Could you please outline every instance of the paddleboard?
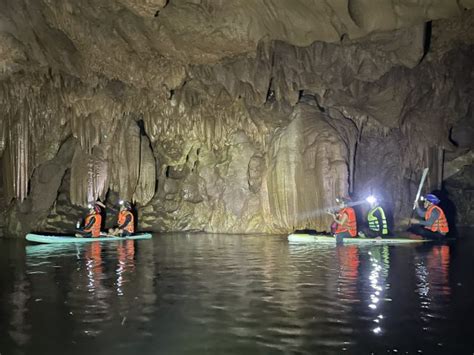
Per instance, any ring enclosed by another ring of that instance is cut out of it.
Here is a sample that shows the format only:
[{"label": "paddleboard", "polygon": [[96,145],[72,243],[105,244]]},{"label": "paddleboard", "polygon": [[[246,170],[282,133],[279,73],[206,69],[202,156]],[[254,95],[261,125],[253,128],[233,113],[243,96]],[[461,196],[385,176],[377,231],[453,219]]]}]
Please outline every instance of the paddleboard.
[{"label": "paddleboard", "polygon": [[77,243],[102,242],[106,242],[126,240],[130,240],[151,239],[152,237],[151,233],[144,233],[136,234],[131,236],[123,237],[109,236],[105,235],[100,237],[94,238],[86,238],[71,236],[63,236],[47,235],[35,234],[31,233],[26,235],[26,240],[31,242],[42,243],[49,243],[47,244],[56,243]]},{"label": "paddleboard", "polygon": [[[344,244],[395,244],[416,243],[420,243],[430,241],[428,240],[419,239],[399,238],[384,238],[380,239],[368,238],[358,238],[344,238],[343,241]],[[332,236],[324,235],[300,234],[290,234],[287,239],[291,242],[309,242],[330,244],[331,243],[336,244],[336,238]]]}]

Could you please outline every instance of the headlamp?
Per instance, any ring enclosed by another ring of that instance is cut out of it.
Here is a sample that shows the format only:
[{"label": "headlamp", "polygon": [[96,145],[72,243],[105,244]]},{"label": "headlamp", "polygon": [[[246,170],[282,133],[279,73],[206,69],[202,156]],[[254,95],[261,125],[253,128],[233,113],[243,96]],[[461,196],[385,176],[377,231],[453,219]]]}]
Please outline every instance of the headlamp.
[{"label": "headlamp", "polygon": [[376,202],[377,200],[375,196],[371,195],[367,197],[366,200],[368,202],[371,204]]}]

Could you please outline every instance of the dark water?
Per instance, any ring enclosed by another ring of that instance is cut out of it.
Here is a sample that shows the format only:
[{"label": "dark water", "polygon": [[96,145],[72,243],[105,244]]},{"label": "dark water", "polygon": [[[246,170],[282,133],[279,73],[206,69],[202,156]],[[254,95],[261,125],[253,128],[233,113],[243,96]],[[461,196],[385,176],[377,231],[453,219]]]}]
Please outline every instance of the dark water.
[{"label": "dark water", "polygon": [[165,235],[146,241],[64,246],[29,246],[13,241],[0,240],[0,354],[271,354],[275,353],[298,354],[384,354],[388,353],[431,354],[474,354],[474,238],[464,238],[448,245],[390,246],[346,246],[289,244],[284,237],[200,235]]}]

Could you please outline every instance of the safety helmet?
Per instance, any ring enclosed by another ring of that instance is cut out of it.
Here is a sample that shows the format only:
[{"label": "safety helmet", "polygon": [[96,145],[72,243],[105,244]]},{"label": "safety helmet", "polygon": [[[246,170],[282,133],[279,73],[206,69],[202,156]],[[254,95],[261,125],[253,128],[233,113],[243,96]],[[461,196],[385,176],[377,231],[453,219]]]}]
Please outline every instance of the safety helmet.
[{"label": "safety helmet", "polygon": [[100,213],[102,207],[105,208],[105,205],[99,201],[96,201],[96,202],[88,204],[88,208],[92,211],[92,210],[97,213]]},{"label": "safety helmet", "polygon": [[346,204],[350,202],[351,201],[350,197],[345,196],[343,197],[337,197],[336,199],[336,203],[342,203]]},{"label": "safety helmet", "polygon": [[88,203],[88,207],[91,212],[93,211],[97,213],[100,213],[101,210],[99,205],[95,204]]},{"label": "safety helmet", "polygon": [[122,200],[121,201],[120,199],[119,204],[122,206],[126,209],[129,210],[131,209],[131,205],[130,202]]},{"label": "safety helmet", "polygon": [[432,203],[433,204],[437,205],[440,201],[440,200],[436,195],[432,194],[426,194],[424,197],[424,199]]}]

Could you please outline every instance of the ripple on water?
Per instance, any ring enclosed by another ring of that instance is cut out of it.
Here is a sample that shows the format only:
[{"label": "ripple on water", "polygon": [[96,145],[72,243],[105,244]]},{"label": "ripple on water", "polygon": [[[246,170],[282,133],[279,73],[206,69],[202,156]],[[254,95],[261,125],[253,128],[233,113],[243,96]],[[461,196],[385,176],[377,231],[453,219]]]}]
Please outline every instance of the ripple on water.
[{"label": "ripple on water", "polygon": [[[388,351],[438,353],[432,349],[442,349],[443,353],[462,353],[474,347],[472,338],[460,324],[474,315],[466,297],[474,291],[472,278],[466,265],[471,259],[467,248],[457,248],[458,262],[452,264],[453,250],[445,248],[426,246],[422,249],[396,246],[380,247],[294,245],[279,237],[203,235],[197,236],[169,235],[148,241],[129,243],[94,243],[82,246],[26,248],[26,260],[18,260],[13,274],[0,279],[0,329],[6,329],[6,338],[0,341],[0,351],[28,346],[40,353],[59,353],[74,341],[79,353],[93,339],[98,348],[102,346],[117,354],[128,353],[133,349],[143,354],[164,353],[187,354],[210,353],[296,353],[307,354],[332,353],[384,353]],[[453,292],[452,274],[462,286]],[[48,347],[40,340],[48,338]]]}]

